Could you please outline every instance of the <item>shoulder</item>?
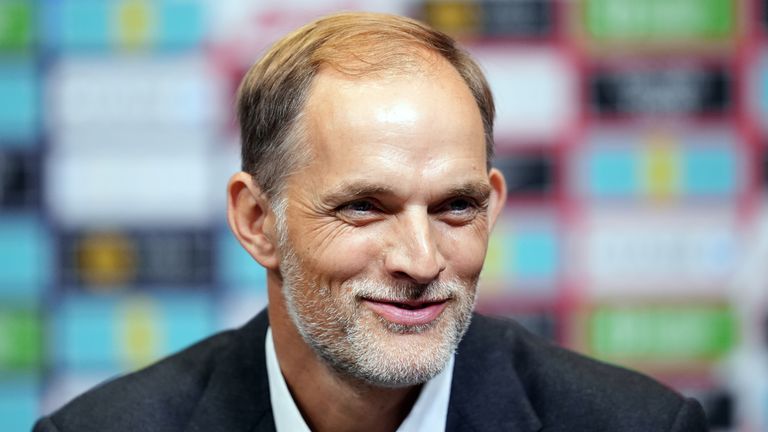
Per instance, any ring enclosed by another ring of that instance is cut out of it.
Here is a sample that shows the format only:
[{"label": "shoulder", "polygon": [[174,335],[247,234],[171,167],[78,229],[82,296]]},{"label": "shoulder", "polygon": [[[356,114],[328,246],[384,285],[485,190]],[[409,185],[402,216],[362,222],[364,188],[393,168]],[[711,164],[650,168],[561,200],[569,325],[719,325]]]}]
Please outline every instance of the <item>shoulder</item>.
[{"label": "shoulder", "polygon": [[508,355],[508,359],[530,390],[536,390],[536,394],[549,393],[550,389],[559,394],[567,394],[578,391],[583,396],[593,396],[598,399],[600,394],[606,392],[636,393],[640,394],[651,393],[660,395],[664,398],[678,398],[678,395],[655,381],[641,374],[592,359],[561,347],[529,332],[513,321],[477,315],[473,322],[477,337],[493,345],[491,349],[500,350]]},{"label": "shoulder", "polygon": [[[485,351],[498,360],[507,363],[508,367],[501,369],[513,373],[533,409],[543,424],[562,424],[566,418],[571,425],[563,430],[582,430],[578,425],[590,430],[656,430],[705,430],[703,412],[696,401],[687,401],[679,394],[650,378],[642,374],[595,360],[565,349],[532,334],[513,321],[492,318],[476,315],[467,337],[470,350]],[[682,429],[678,426],[690,421],[694,422]]]}]

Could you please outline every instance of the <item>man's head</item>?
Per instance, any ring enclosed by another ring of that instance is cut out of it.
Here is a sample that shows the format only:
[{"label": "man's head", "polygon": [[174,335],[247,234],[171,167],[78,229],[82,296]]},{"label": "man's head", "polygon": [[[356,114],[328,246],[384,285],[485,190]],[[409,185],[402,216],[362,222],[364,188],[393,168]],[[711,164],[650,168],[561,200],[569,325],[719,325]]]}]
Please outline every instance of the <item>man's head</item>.
[{"label": "man's head", "polygon": [[[277,44],[247,75],[240,90],[240,118],[243,131],[243,168],[254,175],[236,174],[229,185],[229,220],[235,234],[253,257],[269,270],[270,325],[290,327],[335,373],[377,386],[406,386],[423,382],[441,371],[469,324],[478,276],[484,259],[490,229],[505,199],[503,176],[490,166],[493,107],[490,93],[477,66],[446,37],[408,19],[369,14],[349,14],[327,18],[304,27]],[[258,131],[270,124],[275,130]]]},{"label": "man's head", "polygon": [[320,19],[297,30],[275,43],[259,61],[251,67],[240,85],[237,104],[242,143],[242,170],[252,175],[262,190],[271,198],[279,191],[286,177],[308,159],[303,141],[306,135],[300,118],[315,77],[321,69],[334,69],[352,77],[362,77],[379,75],[408,74],[423,67],[424,61],[435,61],[435,55],[450,63],[460,75],[471,92],[482,117],[485,134],[488,165],[493,155],[493,125],[495,109],[491,91],[480,68],[466,52],[456,45],[453,39],[417,21],[392,15],[365,13],[344,13]]}]

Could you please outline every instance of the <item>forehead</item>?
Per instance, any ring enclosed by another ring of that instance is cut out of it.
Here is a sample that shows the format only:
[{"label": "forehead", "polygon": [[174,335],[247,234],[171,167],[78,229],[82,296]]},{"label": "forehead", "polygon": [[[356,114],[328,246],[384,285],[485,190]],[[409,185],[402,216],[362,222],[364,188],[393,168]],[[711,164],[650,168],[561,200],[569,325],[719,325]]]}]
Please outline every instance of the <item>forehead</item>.
[{"label": "forehead", "polygon": [[343,172],[352,175],[355,171],[414,170],[427,172],[452,171],[460,173],[476,166],[486,167],[485,139],[481,115],[471,91],[456,70],[443,59],[411,72],[367,77],[351,77],[327,68],[321,70],[313,83],[304,114],[308,142],[313,160],[309,168],[315,168],[318,176],[325,179]]}]

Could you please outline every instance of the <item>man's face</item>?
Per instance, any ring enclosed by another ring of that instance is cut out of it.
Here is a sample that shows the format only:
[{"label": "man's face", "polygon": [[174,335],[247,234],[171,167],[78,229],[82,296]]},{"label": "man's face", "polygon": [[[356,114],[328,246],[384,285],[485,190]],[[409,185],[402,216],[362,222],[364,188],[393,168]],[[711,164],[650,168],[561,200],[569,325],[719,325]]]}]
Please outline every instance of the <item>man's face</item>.
[{"label": "man's face", "polygon": [[[310,164],[290,177],[283,197],[288,204],[283,217],[278,216],[283,290],[292,320],[307,343],[336,371],[375,385],[400,386],[422,383],[441,371],[468,326],[474,303],[476,285],[486,251],[495,192],[487,172],[483,125],[479,111],[467,86],[451,66],[441,60],[421,73],[383,78],[350,78],[328,69],[320,72],[314,82],[304,114],[312,157]],[[494,170],[490,177],[501,175]]]}]

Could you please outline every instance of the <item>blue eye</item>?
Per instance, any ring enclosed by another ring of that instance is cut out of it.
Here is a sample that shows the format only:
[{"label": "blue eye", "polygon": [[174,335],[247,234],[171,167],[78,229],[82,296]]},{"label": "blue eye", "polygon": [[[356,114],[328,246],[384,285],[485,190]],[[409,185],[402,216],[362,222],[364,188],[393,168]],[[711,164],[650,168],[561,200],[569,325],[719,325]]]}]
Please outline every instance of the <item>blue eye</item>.
[{"label": "blue eye", "polygon": [[360,226],[377,221],[383,216],[383,213],[380,206],[374,201],[367,199],[361,199],[359,200],[352,201],[337,207],[336,214],[343,220],[354,225]]},{"label": "blue eye", "polygon": [[448,210],[454,212],[459,212],[464,211],[473,206],[472,205],[469,200],[461,198],[463,199],[458,199],[451,201],[448,205]]},{"label": "blue eye", "polygon": [[369,201],[355,201],[346,205],[346,209],[356,212],[368,212],[374,210],[373,204]]},{"label": "blue eye", "polygon": [[472,222],[482,210],[482,207],[477,204],[476,201],[470,198],[458,197],[446,201],[440,208],[441,220],[449,224],[459,226]]}]

